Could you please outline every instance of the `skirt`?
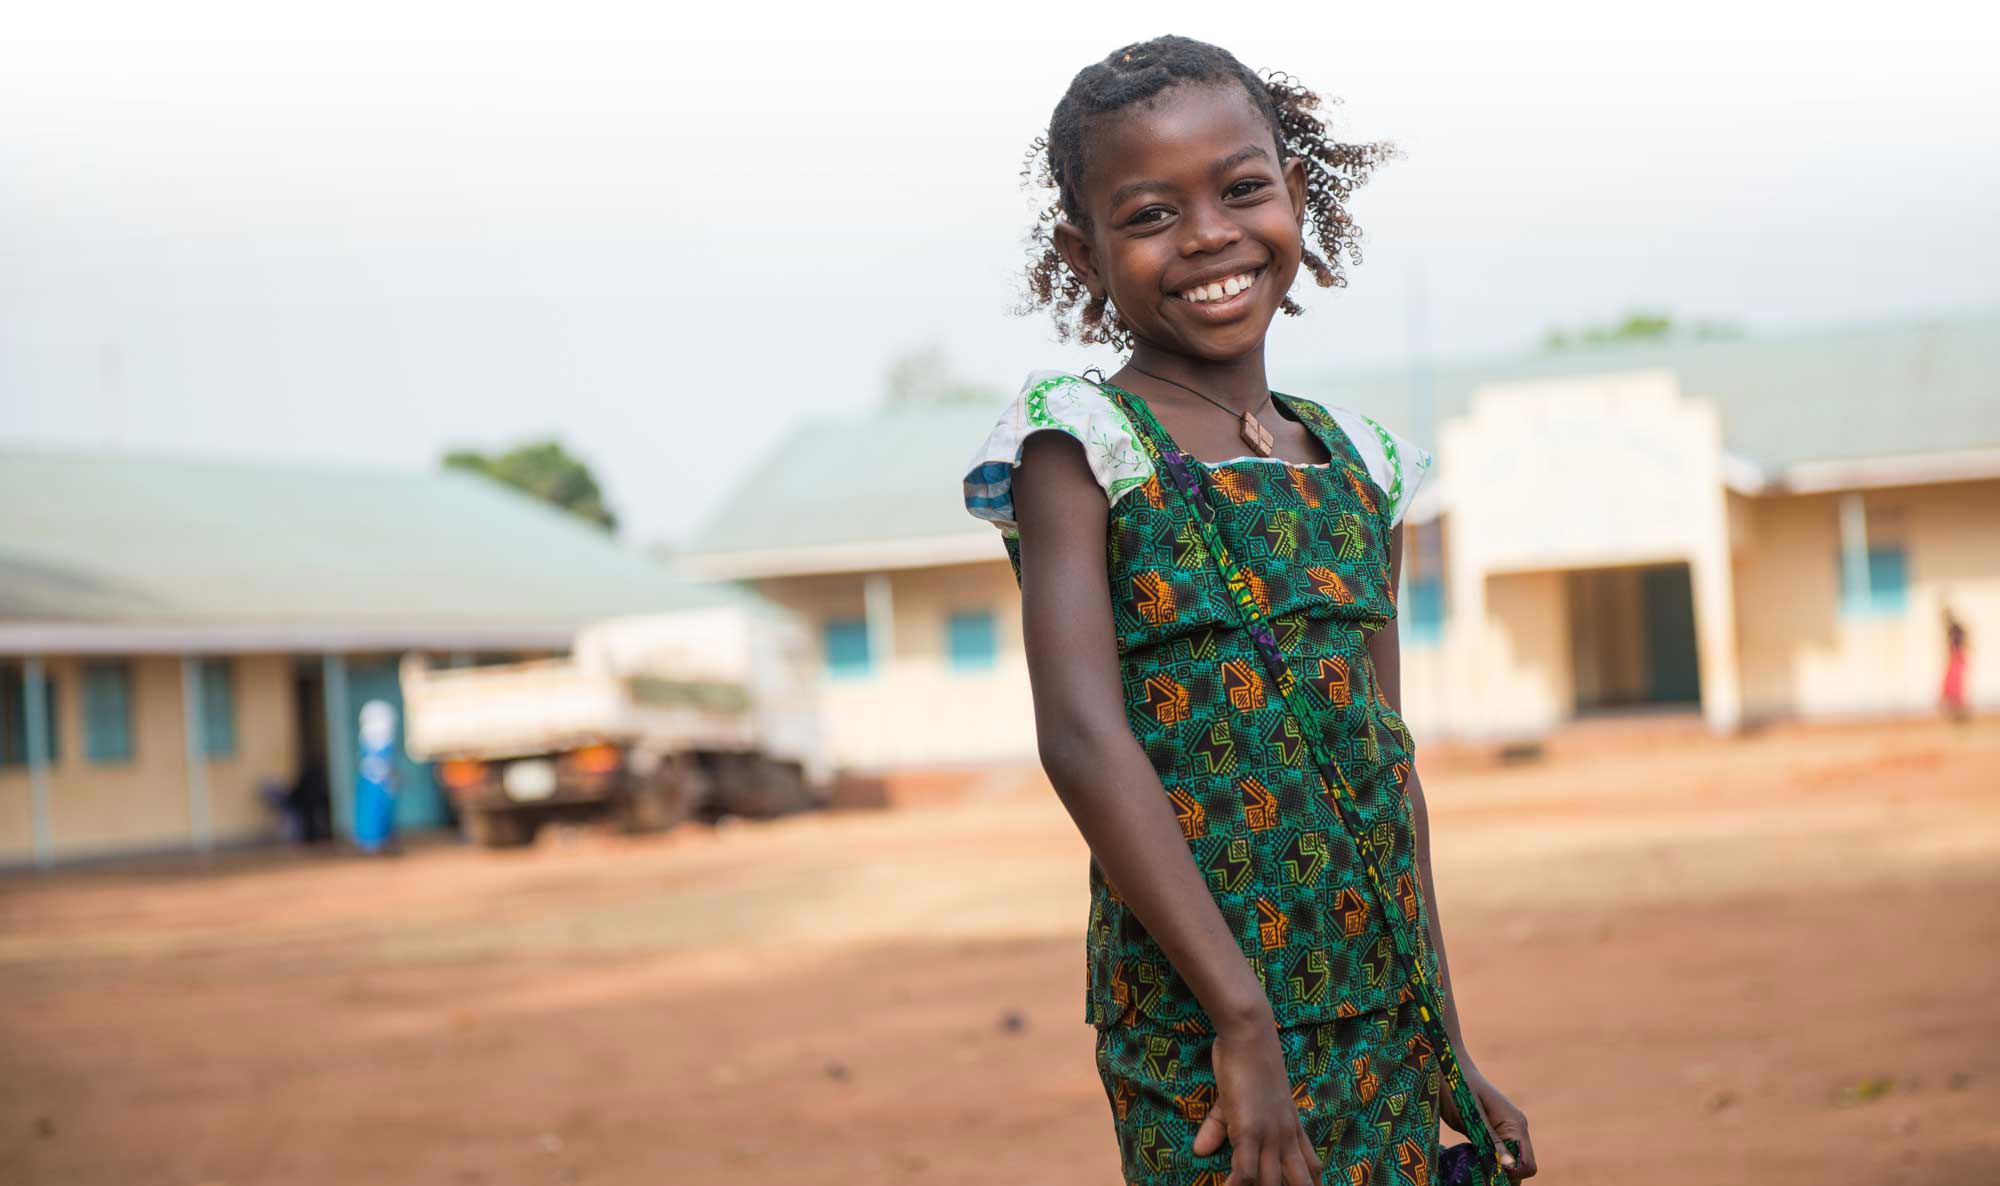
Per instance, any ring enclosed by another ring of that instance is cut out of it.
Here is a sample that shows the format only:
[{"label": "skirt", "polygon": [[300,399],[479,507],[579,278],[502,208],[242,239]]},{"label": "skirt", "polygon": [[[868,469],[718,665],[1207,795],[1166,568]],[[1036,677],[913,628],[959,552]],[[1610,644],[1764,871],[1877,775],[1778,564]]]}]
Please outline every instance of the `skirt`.
[{"label": "skirt", "polygon": [[[1331,1186],[1431,1186],[1438,1152],[1438,1101],[1444,1077],[1413,1003],[1351,1017],[1278,1030],[1304,1129],[1324,1165],[1323,1181]],[[1226,1142],[1208,1158],[1192,1153],[1193,1140],[1214,1101],[1216,1087],[1211,1064],[1211,1034],[1182,1032],[1143,1025],[1098,1027],[1095,1059],[1111,1106],[1124,1180],[1131,1186],[1223,1186],[1230,1174],[1232,1149]]]}]

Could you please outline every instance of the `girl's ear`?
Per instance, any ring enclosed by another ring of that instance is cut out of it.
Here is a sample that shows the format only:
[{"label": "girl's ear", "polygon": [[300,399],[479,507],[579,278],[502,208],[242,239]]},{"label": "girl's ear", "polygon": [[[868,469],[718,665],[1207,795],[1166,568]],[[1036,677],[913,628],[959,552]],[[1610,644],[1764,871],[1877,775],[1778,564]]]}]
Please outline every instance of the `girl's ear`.
[{"label": "girl's ear", "polygon": [[1284,182],[1291,200],[1299,226],[1303,228],[1307,210],[1306,202],[1307,184],[1304,159],[1295,155],[1286,160],[1283,167]]},{"label": "girl's ear", "polygon": [[1069,269],[1084,285],[1094,299],[1104,298],[1106,292],[1088,236],[1083,230],[1066,220],[1056,220],[1053,233],[1055,246]]}]

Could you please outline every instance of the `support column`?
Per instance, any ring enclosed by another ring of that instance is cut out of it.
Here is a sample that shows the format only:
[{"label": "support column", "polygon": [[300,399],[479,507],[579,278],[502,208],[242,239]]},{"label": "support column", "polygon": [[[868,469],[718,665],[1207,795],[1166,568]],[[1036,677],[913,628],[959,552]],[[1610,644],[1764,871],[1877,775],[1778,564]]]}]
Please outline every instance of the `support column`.
[{"label": "support column", "polygon": [[344,655],[326,654],[322,658],[323,690],[326,717],[329,794],[333,829],[336,836],[351,839],[353,834],[355,762],[352,714],[349,710],[348,674]]},{"label": "support column", "polygon": [[886,674],[894,653],[893,620],[893,608],[890,577],[885,573],[870,573],[865,577],[864,602],[867,634],[869,643],[871,668],[879,675]]},{"label": "support column", "polygon": [[212,819],[207,767],[205,712],[202,691],[202,662],[198,656],[182,655],[181,660],[181,687],[191,838],[195,852],[207,853],[213,846]]},{"label": "support column", "polygon": [[53,863],[52,805],[49,782],[48,723],[50,718],[46,695],[47,687],[43,660],[39,655],[25,658],[23,672],[26,739],[26,751],[30,777],[32,834],[34,861],[38,868],[49,868]]}]

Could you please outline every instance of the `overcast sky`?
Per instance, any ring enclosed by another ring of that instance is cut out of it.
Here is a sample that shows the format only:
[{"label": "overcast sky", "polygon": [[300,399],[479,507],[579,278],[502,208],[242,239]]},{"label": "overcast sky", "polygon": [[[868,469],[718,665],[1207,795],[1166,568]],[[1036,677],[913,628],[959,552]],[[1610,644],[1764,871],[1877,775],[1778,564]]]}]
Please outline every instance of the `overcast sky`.
[{"label": "overcast sky", "polygon": [[1256,21],[1244,4],[1118,6],[1117,16],[1044,5],[813,6],[808,16],[752,4],[712,6],[727,15],[669,19],[666,6],[423,4],[229,5],[21,5],[0,31],[0,442],[425,466],[444,449],[556,433],[596,467],[634,543],[680,538],[789,424],[872,405],[891,360],[926,343],[943,347],[962,376],[1012,391],[1026,369],[1091,361],[1052,343],[1045,321],[1010,317],[1030,207],[1018,181],[1022,154],[1076,69],[1129,41],[1172,31],[1209,39],[1343,99],[1336,126],[1351,139],[1394,139],[1406,153],[1353,201],[1368,253],[1345,292],[1308,294],[1309,316],[1282,322],[1271,349],[1279,379],[1403,357],[1414,326],[1443,357],[1526,349],[1547,329],[1645,307],[1769,328],[2000,309],[2000,77],[1990,60],[1994,28],[1964,24],[1971,5],[1756,4],[1650,4],[1637,22],[1618,5],[1266,5],[1284,21]]}]

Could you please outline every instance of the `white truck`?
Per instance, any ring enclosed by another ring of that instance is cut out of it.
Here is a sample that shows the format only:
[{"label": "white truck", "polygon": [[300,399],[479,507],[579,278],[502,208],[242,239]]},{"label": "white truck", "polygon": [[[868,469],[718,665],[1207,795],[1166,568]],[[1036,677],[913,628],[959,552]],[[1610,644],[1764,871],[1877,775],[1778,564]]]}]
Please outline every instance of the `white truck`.
[{"label": "white truck", "polygon": [[819,743],[811,641],[796,619],[762,603],[747,600],[697,609],[596,622],[578,631],[569,657],[498,665],[436,668],[422,655],[405,656],[400,673],[406,716],[406,746],[412,757],[433,762],[437,779],[454,804],[467,839],[490,848],[526,844],[550,821],[607,818],[626,831],[662,830],[692,815],[773,816],[823,805],[829,779]]}]

